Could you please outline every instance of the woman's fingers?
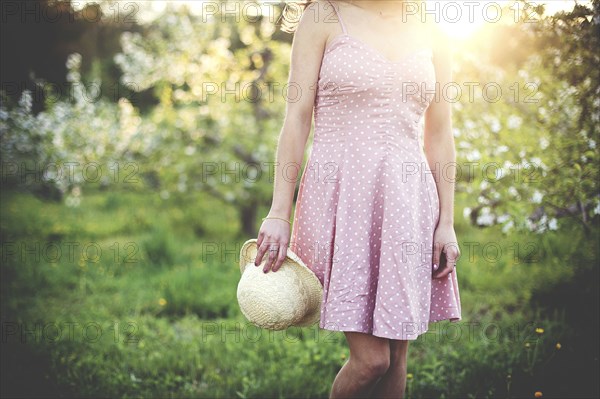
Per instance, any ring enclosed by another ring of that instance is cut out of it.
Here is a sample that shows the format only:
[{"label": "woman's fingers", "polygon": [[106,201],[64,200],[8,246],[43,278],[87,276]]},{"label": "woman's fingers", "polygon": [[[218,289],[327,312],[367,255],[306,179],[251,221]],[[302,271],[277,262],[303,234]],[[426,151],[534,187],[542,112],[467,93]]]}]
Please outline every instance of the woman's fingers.
[{"label": "woman's fingers", "polygon": [[271,269],[274,271],[278,270],[287,255],[287,250],[290,233],[290,228],[287,222],[273,219],[269,219],[264,221],[260,228],[257,240],[257,251],[254,262],[257,267],[264,262],[263,272],[266,273]]},{"label": "woman's fingers", "polygon": [[262,258],[264,254],[265,250],[263,249],[266,248],[262,245],[258,245],[257,249],[257,253],[255,259],[255,263],[254,261],[255,266],[259,266],[262,262]]},{"label": "woman's fingers", "polygon": [[254,262],[255,266],[258,266],[265,262],[263,270],[266,274],[270,269],[277,270],[284,260],[287,253],[287,248],[290,232],[290,228],[288,224],[278,220],[270,219],[264,221],[260,229],[256,243],[257,245],[257,251]]},{"label": "woman's fingers", "polygon": [[[267,261],[265,265],[265,268],[269,267],[273,262],[274,258],[276,259],[278,251],[278,249],[280,246],[278,242],[269,240],[264,240],[258,247],[256,256],[254,262],[255,266],[259,266],[262,262],[266,255]],[[275,255],[271,255],[274,251]],[[258,246],[258,240],[257,243]]]},{"label": "woman's fingers", "polygon": [[271,245],[268,251],[269,253],[267,261],[263,269],[263,270],[266,274],[272,266],[274,261],[276,260],[278,252],[279,252],[279,248],[278,244],[271,244]]},{"label": "woman's fingers", "polygon": [[453,266],[455,266],[460,254],[458,247],[455,244],[451,243],[446,246],[446,250],[445,250],[447,261],[447,262]]},{"label": "woman's fingers", "polygon": [[454,244],[450,243],[450,244],[445,245],[441,255],[440,256],[440,263],[438,269],[433,273],[433,278],[443,278],[453,271],[456,266],[457,261],[460,255],[458,247]]},{"label": "woman's fingers", "polygon": [[272,242],[269,244],[265,244],[257,251],[257,255],[255,259],[255,266],[259,266],[262,262],[262,258],[266,255],[266,260],[265,264],[263,268],[263,272],[267,273],[269,270],[276,271],[280,268],[287,255],[287,245],[283,242]]},{"label": "woman's fingers", "polygon": [[447,263],[452,272],[455,267],[460,255],[460,252],[458,247],[455,243],[451,243],[447,245],[445,253],[446,253]]},{"label": "woman's fingers", "polygon": [[449,266],[448,264],[446,255],[442,249],[442,253],[440,255],[440,260],[437,268],[433,275],[434,278],[442,278],[447,276],[450,272]]},{"label": "woman's fingers", "polygon": [[266,259],[265,267],[268,266],[270,257],[270,250],[274,244],[270,241],[266,240],[264,240],[262,244],[258,247],[257,252],[255,259],[255,266],[258,266],[262,264],[265,259]]},{"label": "woman's fingers", "polygon": [[257,247],[257,252],[254,263],[256,267],[257,266],[262,262],[262,258],[264,251],[261,247],[264,239],[264,235],[262,231],[263,230],[261,230],[258,235],[257,242],[256,241]]},{"label": "woman's fingers", "polygon": [[275,272],[280,268],[287,255],[287,244],[282,243],[279,249],[278,257],[277,258],[274,266],[272,270]]},{"label": "woman's fingers", "polygon": [[434,245],[433,258],[433,264],[432,266],[434,271],[439,270],[440,268],[440,256],[442,248],[442,246],[440,243],[436,242]]}]

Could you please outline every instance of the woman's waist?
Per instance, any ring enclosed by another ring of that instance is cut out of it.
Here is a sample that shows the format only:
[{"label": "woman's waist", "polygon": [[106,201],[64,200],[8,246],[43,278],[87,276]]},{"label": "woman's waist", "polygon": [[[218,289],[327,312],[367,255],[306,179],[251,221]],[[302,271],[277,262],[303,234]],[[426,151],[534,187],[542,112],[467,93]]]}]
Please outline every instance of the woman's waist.
[{"label": "woman's waist", "polygon": [[393,163],[406,162],[418,164],[422,163],[426,158],[423,149],[419,140],[396,138],[381,137],[370,139],[347,137],[321,137],[315,136],[312,143],[311,148],[309,162],[325,164],[331,162],[350,162],[358,164],[375,163],[386,160]]},{"label": "woman's waist", "polygon": [[417,124],[413,126],[393,126],[389,125],[377,126],[367,126],[361,125],[337,127],[327,126],[315,126],[313,143],[321,145],[351,143],[366,145],[370,144],[377,145],[393,144],[411,146],[420,146],[420,131]]}]

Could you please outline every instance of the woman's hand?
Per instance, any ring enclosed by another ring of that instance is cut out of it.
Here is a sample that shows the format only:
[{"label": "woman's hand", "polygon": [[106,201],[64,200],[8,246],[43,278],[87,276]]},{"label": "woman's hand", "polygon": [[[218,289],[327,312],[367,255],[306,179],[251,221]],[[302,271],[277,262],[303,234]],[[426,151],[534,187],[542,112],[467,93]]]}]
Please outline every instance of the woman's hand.
[{"label": "woman's hand", "polygon": [[433,268],[433,278],[443,278],[453,271],[460,256],[460,251],[453,225],[438,225],[434,233]]},{"label": "woman's hand", "polygon": [[290,224],[284,220],[272,218],[266,218],[263,222],[260,228],[257,240],[258,251],[255,260],[255,266],[259,266],[262,262],[264,254],[267,253],[267,258],[263,270],[266,274],[271,268],[275,273],[281,266],[286,257],[290,235]]}]

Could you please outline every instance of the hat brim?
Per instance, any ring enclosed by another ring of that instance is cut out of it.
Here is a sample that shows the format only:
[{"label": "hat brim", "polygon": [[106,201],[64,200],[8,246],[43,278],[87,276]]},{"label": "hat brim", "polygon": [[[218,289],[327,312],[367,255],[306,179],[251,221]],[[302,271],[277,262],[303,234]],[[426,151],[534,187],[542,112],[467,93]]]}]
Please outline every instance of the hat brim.
[{"label": "hat brim", "polygon": [[[286,255],[286,263],[291,263],[298,267],[299,272],[304,275],[307,288],[310,292],[310,296],[315,298],[315,302],[318,298],[318,304],[314,306],[314,310],[310,312],[303,318],[293,325],[300,327],[307,327],[312,325],[320,319],[321,309],[321,301],[323,293],[323,287],[319,279],[313,271],[303,262],[301,258],[288,247]],[[239,265],[241,274],[243,274],[246,267],[251,264],[253,265],[258,251],[257,243],[257,239],[253,238],[246,241],[241,247]],[[267,260],[269,256],[264,256],[261,264]]]}]

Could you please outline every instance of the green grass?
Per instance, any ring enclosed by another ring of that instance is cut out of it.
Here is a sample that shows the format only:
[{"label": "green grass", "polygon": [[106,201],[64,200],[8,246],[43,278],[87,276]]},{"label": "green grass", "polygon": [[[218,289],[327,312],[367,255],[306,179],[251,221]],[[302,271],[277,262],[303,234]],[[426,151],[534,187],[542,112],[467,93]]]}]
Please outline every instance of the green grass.
[{"label": "green grass", "polygon": [[[2,193],[0,236],[2,240],[2,393],[74,396],[237,398],[264,397],[327,397],[333,379],[349,354],[343,334],[313,327],[273,333],[255,328],[246,321],[237,306],[236,293],[238,279],[239,223],[236,210],[206,196],[165,201],[151,193],[85,193],[78,208],[43,202],[27,194]],[[598,371],[597,320],[598,228],[587,238],[575,224],[555,233],[503,235],[498,228],[476,229],[457,218],[457,233],[461,246],[458,274],[464,319],[459,323],[431,323],[429,332],[410,344],[409,357],[409,398],[532,397],[535,391],[543,391],[544,397],[597,396],[596,376]],[[18,252],[21,245],[41,250]],[[59,258],[51,251],[58,246],[63,250]],[[78,245],[70,257],[67,244]],[[464,199],[457,197],[457,210]]]}]

